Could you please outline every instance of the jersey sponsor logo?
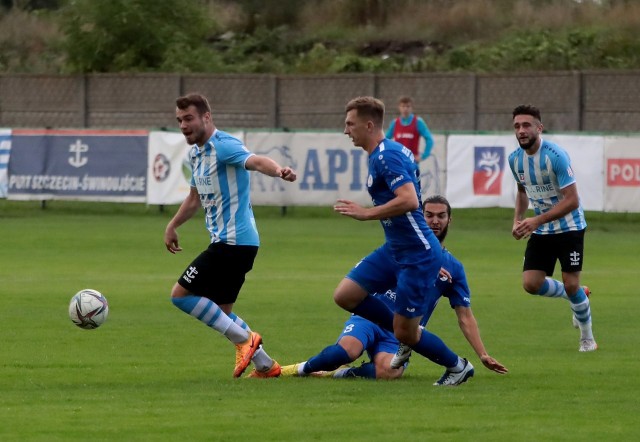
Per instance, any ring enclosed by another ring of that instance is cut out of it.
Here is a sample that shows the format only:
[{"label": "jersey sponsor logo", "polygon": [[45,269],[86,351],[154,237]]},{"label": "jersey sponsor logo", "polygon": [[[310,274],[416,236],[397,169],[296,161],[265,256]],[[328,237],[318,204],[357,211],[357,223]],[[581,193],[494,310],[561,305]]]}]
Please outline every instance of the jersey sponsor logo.
[{"label": "jersey sponsor logo", "polygon": [[626,187],[640,187],[640,159],[636,158],[619,158],[617,159],[611,158],[607,160],[607,186]]},{"label": "jersey sponsor logo", "polygon": [[549,184],[535,185],[531,184],[526,186],[527,195],[531,198],[539,201],[545,205],[550,207],[553,206],[553,203],[549,201],[541,201],[547,199],[552,198],[558,195],[557,191],[553,184]]},{"label": "jersey sponsor logo", "polygon": [[384,295],[385,296],[394,302],[396,301],[396,294],[393,290],[389,289],[391,290],[387,290]]},{"label": "jersey sponsor logo", "polygon": [[215,188],[213,182],[213,177],[206,175],[194,175],[193,179],[194,179],[197,189],[200,194],[211,194],[215,193]]},{"label": "jersey sponsor logo", "polygon": [[367,187],[371,187],[373,183],[373,178],[371,174],[369,174],[367,181]]},{"label": "jersey sponsor logo", "polygon": [[416,309],[415,308],[411,308],[407,307],[406,310],[407,312],[412,313],[416,311]]},{"label": "jersey sponsor logo", "polygon": [[404,175],[400,175],[392,180],[390,184],[392,188],[395,184],[396,184],[403,179],[404,179]]},{"label": "jersey sponsor logo", "polygon": [[474,159],[474,165],[473,186],[475,195],[501,195],[501,185],[504,166],[505,147],[499,146],[475,146]]},{"label": "jersey sponsor logo", "polygon": [[519,171],[518,173],[518,177],[520,182],[522,185],[526,184],[526,182],[525,175],[523,171]]}]

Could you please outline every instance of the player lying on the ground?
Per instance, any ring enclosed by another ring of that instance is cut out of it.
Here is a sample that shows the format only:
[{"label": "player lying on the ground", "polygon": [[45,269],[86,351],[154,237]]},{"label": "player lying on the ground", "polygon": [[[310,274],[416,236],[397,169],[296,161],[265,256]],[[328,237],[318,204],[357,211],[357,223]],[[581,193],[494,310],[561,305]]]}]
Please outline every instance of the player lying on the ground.
[{"label": "player lying on the ground", "polygon": [[[406,364],[400,364],[399,368],[391,368],[399,343],[393,333],[357,315],[352,315],[345,323],[345,327],[336,344],[327,347],[307,361],[282,367],[281,376],[309,376],[358,377],[384,379],[393,379],[402,376]],[[470,292],[462,264],[449,252],[443,247],[444,262],[437,285],[438,295],[431,300],[422,320],[423,326],[427,323],[441,296],[448,298],[450,304],[456,313],[460,329],[484,365],[489,369],[501,374],[507,373],[508,369],[488,354],[481,339],[476,320],[470,306]],[[427,222],[442,244],[447,234],[451,218],[451,207],[444,197],[436,195],[426,199],[424,206],[424,211]],[[366,260],[360,263],[357,267],[365,266],[364,271],[380,273],[388,283],[394,284],[394,263],[388,253],[377,253],[376,257],[381,261],[373,262]],[[393,307],[395,293],[391,290],[373,295]],[[358,367],[341,367],[356,360],[366,350],[371,360]],[[462,382],[449,383],[448,371],[433,385],[456,385]]]}]

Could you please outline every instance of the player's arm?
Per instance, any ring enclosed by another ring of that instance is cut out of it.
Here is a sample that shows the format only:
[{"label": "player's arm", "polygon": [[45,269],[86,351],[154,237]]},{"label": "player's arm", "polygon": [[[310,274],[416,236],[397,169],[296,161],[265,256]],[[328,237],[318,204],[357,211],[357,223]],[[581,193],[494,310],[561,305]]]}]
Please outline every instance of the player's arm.
[{"label": "player's arm", "polygon": [[519,233],[517,229],[522,222],[525,214],[528,208],[529,200],[525,190],[524,186],[519,183],[517,185],[517,191],[515,203],[514,216],[514,220],[512,230],[512,234],[516,240],[522,239],[525,235]]},{"label": "player's arm", "polygon": [[338,204],[334,206],[334,210],[342,215],[349,216],[358,220],[378,220],[398,216],[416,209],[420,206],[413,182],[407,182],[394,190],[395,197],[386,203],[378,206],[367,208],[349,200],[338,199]]},{"label": "player's arm", "polygon": [[456,306],[455,310],[458,320],[459,326],[463,334],[482,362],[487,368],[500,374],[504,374],[508,372],[508,369],[488,354],[481,338],[476,319],[475,318],[470,307]]},{"label": "player's arm", "polygon": [[389,139],[393,139],[393,135],[395,127],[395,121],[397,120],[393,119],[388,129],[385,134],[385,137]]},{"label": "player's arm", "polygon": [[253,171],[257,171],[263,174],[273,177],[279,177],[286,181],[292,182],[296,180],[296,173],[289,167],[282,167],[275,161],[268,157],[260,155],[252,155],[245,161],[245,169]]},{"label": "player's arm", "polygon": [[199,195],[196,187],[191,187],[188,195],[180,206],[177,212],[169,222],[165,230],[164,239],[165,245],[168,251],[174,254],[178,251],[182,250],[178,242],[177,228],[188,220],[197,212],[201,205]]},{"label": "player's arm", "polygon": [[425,148],[421,156],[422,161],[423,160],[427,159],[430,155],[434,145],[434,138],[425,122],[422,118],[418,117],[417,126],[418,131],[421,136],[425,139]]},{"label": "player's arm", "polygon": [[534,232],[540,225],[556,220],[563,217],[579,207],[579,201],[577,185],[573,183],[560,190],[563,197],[559,202],[548,211],[533,217],[527,218],[520,222],[514,225],[514,236],[519,235],[522,237],[527,236]]}]

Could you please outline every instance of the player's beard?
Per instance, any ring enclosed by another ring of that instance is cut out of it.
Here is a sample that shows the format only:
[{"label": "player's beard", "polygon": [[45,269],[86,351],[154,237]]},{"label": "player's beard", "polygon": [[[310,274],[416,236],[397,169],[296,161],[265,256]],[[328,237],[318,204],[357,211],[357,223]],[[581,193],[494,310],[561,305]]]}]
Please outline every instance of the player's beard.
[{"label": "player's beard", "polygon": [[534,138],[529,138],[529,141],[526,143],[522,143],[519,139],[518,141],[521,148],[525,150],[528,150],[537,142],[538,138],[536,137],[532,137]]},{"label": "player's beard", "polygon": [[440,243],[443,243],[447,235],[449,226],[448,225],[444,227],[437,236],[438,239]]}]

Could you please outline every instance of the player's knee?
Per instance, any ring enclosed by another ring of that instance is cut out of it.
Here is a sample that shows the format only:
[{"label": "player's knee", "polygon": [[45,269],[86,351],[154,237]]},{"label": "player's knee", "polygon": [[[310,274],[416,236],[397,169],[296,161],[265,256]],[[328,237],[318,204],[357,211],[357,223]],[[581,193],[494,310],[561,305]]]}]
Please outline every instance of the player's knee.
[{"label": "player's knee", "polygon": [[524,282],[523,280],[523,288],[527,293],[532,294],[538,294],[540,290],[541,286],[541,284],[536,281],[529,281],[525,280]]},{"label": "player's knee", "polygon": [[394,334],[397,340],[411,347],[412,347],[419,342],[419,336],[414,330],[402,328],[397,328],[399,329],[394,329]]},{"label": "player's knee", "polygon": [[579,283],[564,283],[566,293],[570,296],[571,296],[575,295],[578,291],[580,287]]},{"label": "player's knee", "polygon": [[334,292],[333,298],[335,303],[342,308],[346,310],[351,311],[359,304],[356,300],[355,301],[348,291],[342,290],[339,286]]}]

